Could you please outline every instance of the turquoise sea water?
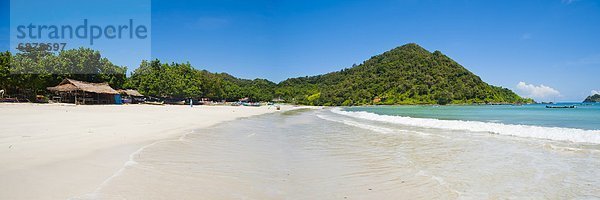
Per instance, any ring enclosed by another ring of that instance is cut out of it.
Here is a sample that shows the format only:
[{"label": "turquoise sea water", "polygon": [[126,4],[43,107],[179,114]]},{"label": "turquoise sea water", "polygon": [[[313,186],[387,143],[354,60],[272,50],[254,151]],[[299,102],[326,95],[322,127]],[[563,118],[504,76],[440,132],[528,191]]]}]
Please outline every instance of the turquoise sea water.
[{"label": "turquoise sea water", "polygon": [[546,127],[554,127],[571,128],[589,130],[600,130],[600,104],[562,103],[553,105],[553,106],[568,105],[576,105],[577,107],[573,109],[557,109],[545,108],[546,104],[525,105],[521,106],[503,105],[489,105],[445,106],[379,106],[357,107],[350,107],[343,110],[353,112],[362,111],[382,115],[411,117],[414,118],[428,118],[446,120],[457,120],[499,123],[517,125],[528,125]]},{"label": "turquoise sea water", "polygon": [[[193,131],[179,138],[158,142],[131,155],[127,166],[93,193],[83,196],[92,199],[600,199],[600,140],[598,131],[567,128],[556,128],[536,126],[503,125],[476,118],[468,118],[476,121],[442,120],[416,117],[436,117],[430,109],[450,119],[465,118],[465,111],[485,113],[486,119],[496,119],[489,113],[509,113],[515,109],[532,109],[529,113],[547,111],[535,106],[515,108],[504,106],[446,106],[438,108],[407,106],[403,107],[384,107],[350,108],[369,111],[346,111],[336,108],[285,111],[227,122]],[[415,118],[370,113],[385,112],[405,116],[408,110]],[[576,110],[548,110],[547,112],[579,112]],[[493,112],[489,109],[505,110],[501,112]]]}]

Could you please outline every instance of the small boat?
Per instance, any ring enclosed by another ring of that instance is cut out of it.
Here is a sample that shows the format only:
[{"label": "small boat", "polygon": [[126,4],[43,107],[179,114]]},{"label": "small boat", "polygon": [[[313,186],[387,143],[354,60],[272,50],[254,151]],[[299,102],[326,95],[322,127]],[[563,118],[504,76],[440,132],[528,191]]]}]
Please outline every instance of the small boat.
[{"label": "small boat", "polygon": [[546,108],[576,108],[576,106],[574,105],[557,106],[554,106],[546,105]]},{"label": "small boat", "polygon": [[186,104],[185,100],[167,99],[163,102],[166,104],[177,105],[186,105]]},{"label": "small boat", "polygon": [[12,103],[16,103],[21,102],[16,98],[0,98],[0,102]]},{"label": "small boat", "polygon": [[164,105],[164,101],[159,102],[147,101],[145,102],[144,103],[144,104],[155,105]]},{"label": "small boat", "polygon": [[246,103],[242,103],[243,106],[249,106],[258,107],[262,105],[260,103],[256,103],[248,102]]}]

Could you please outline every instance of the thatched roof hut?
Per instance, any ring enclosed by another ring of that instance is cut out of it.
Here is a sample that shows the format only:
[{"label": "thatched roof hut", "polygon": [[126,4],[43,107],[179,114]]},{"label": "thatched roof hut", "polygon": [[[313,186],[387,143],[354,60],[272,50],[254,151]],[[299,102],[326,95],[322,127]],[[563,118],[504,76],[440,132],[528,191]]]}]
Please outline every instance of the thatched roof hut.
[{"label": "thatched roof hut", "polygon": [[145,95],[143,95],[136,90],[131,89],[128,89],[124,90],[116,90],[121,94],[127,96],[139,97],[143,97]]},{"label": "thatched roof hut", "polygon": [[120,104],[119,92],[110,87],[108,83],[92,83],[70,79],[65,79],[55,87],[48,87],[47,89],[55,93],[59,96],[53,96],[53,101],[61,102],[65,103],[86,104],[111,104],[115,103]]},{"label": "thatched roof hut", "polygon": [[54,87],[48,87],[47,89],[54,92],[67,92],[80,91],[92,93],[103,94],[119,94],[117,91],[112,88],[111,88],[109,84],[105,82],[103,83],[92,83],[81,81],[70,79],[65,79],[58,85]]}]

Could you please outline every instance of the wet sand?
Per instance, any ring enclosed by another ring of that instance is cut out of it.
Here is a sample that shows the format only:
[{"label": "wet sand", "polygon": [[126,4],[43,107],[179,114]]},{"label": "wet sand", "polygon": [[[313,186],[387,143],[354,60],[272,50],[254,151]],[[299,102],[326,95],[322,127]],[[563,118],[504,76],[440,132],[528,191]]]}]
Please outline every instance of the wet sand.
[{"label": "wet sand", "polygon": [[[120,170],[129,159],[130,155],[143,147],[155,142],[171,138],[177,138],[191,130],[214,125],[221,122],[278,111],[273,107],[196,106],[192,108],[183,106],[122,105],[82,106],[50,104],[0,104],[0,199],[66,199],[92,192],[110,177]],[[285,105],[282,110],[293,109]]]},{"label": "wet sand", "polygon": [[147,106],[143,105],[121,106],[73,106],[18,104],[0,104],[3,130],[0,142],[0,199],[532,199],[600,199],[600,146],[596,145],[507,136],[480,132],[414,127],[368,120],[337,114],[327,109],[311,109],[287,111],[294,108],[284,107],[284,112],[276,112],[274,108],[230,107]]},{"label": "wet sand", "polygon": [[78,197],[84,199],[322,199],[576,199],[589,199],[600,198],[600,167],[600,146],[505,136],[486,133],[412,127],[360,120],[352,117],[338,115],[327,110],[309,110],[302,112],[296,111],[264,115],[223,123],[216,126],[195,130],[182,137],[153,144],[132,155],[130,162],[117,174],[94,191]]}]

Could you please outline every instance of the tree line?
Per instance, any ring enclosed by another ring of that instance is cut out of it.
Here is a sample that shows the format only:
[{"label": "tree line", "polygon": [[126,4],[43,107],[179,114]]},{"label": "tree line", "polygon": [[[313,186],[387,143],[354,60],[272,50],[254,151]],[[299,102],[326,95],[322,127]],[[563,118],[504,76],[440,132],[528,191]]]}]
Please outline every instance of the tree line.
[{"label": "tree line", "polygon": [[64,78],[68,78],[92,82],[107,82],[112,86],[120,86],[124,84],[126,80],[126,67],[122,67],[115,65],[105,58],[102,58],[99,52],[94,50],[81,48],[62,51],[58,54],[54,54],[44,50],[31,48],[20,52],[14,55],[10,52],[0,52],[0,89],[4,89],[6,93],[19,98],[34,99],[37,94],[47,94],[47,87],[55,86],[61,82]]},{"label": "tree line", "polygon": [[195,68],[189,63],[162,63],[157,59],[143,62],[127,77],[127,68],[112,64],[108,59],[101,57],[100,52],[84,48],[68,50],[53,54],[46,51],[33,49],[13,55],[9,52],[0,53],[0,87],[13,94],[22,94],[30,99],[36,94],[47,94],[46,87],[55,86],[65,77],[88,82],[107,82],[115,89],[136,89],[145,95],[162,98],[209,98],[213,100],[234,101],[241,98],[247,97],[254,101],[270,101],[275,98],[281,98],[287,102],[306,105],[356,105],[379,104],[389,105],[396,104],[459,104],[482,103],[530,103],[534,100],[521,98],[509,89],[493,86],[482,81],[479,77],[438,51],[432,53],[415,44],[407,44],[371,58],[358,65],[332,73],[308,77],[291,78],[277,84],[265,79],[240,79],[226,73],[213,73]]},{"label": "tree line", "polygon": [[142,61],[140,67],[135,70],[125,83],[124,87],[129,88],[133,88],[148,96],[178,98],[209,98],[215,100],[237,101],[238,99],[247,97],[253,101],[271,101],[273,98],[273,91],[276,86],[276,84],[265,79],[258,79],[250,80],[237,78],[225,73],[212,73],[205,70],[197,70],[188,63],[181,64],[175,63],[168,64],[162,63],[157,59],[152,61]]},{"label": "tree line", "polygon": [[235,101],[247,97],[253,101],[272,101],[276,84],[265,79],[258,79],[250,80],[237,78],[225,73],[212,73],[205,70],[197,70],[188,63],[181,64],[177,63],[161,63],[158,59],[150,61],[142,61],[139,67],[133,71],[130,77],[126,77],[127,68],[112,64],[108,59],[101,57],[100,51],[84,48],[66,50],[56,54],[40,49],[27,49],[14,55],[10,52],[0,52],[0,89],[13,96],[32,100],[39,94],[49,94],[46,88],[57,85],[65,78],[69,78],[89,82],[106,82],[115,89],[136,89],[145,95],[160,98],[209,98],[215,100]]}]

